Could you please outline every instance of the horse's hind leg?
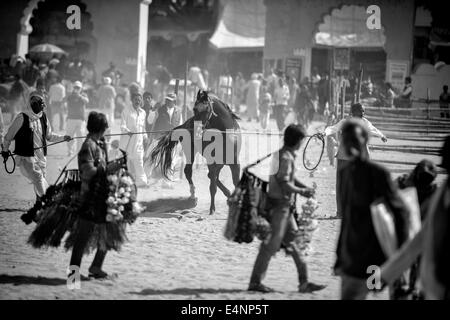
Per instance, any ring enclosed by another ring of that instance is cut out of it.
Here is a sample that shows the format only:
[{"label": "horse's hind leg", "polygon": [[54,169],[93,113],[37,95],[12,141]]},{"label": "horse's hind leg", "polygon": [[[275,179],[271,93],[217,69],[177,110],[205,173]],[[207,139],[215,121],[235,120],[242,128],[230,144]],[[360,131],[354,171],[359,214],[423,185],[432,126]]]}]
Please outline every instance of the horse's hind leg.
[{"label": "horse's hind leg", "polygon": [[190,188],[190,199],[196,199],[195,194],[195,187],[193,183],[192,177],[193,173],[193,167],[192,163],[186,163],[184,169],[184,173],[187,180],[189,184]]},{"label": "horse's hind leg", "polygon": [[[210,195],[211,199],[210,210],[210,215],[213,215],[215,212],[215,197],[217,190],[218,182],[218,178],[220,171],[223,166],[224,165],[211,164],[213,165],[208,165],[209,173],[208,171],[208,176],[210,180]],[[220,181],[219,184],[221,184]]]}]

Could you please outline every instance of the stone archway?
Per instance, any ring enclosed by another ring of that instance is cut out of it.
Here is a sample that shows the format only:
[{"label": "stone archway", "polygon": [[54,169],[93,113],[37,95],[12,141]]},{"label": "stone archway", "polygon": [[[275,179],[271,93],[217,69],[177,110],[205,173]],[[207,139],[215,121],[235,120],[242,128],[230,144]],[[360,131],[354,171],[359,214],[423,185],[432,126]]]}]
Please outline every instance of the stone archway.
[{"label": "stone archway", "polygon": [[[377,30],[370,30],[367,26],[367,19],[370,15],[366,12],[367,6],[355,4],[347,5],[347,4],[332,8],[321,16],[321,18],[316,24],[312,36],[313,50],[317,51],[312,54],[311,68],[318,64],[316,60],[325,53],[329,60],[325,64],[327,70],[332,60],[334,48],[350,48],[349,52],[351,57],[350,65],[350,69],[356,69],[352,72],[357,72],[360,63],[365,64],[365,74],[369,74],[373,71],[375,78],[379,81],[384,81],[386,69],[386,51],[385,47],[387,40],[385,33],[385,27],[382,22],[381,29]],[[327,52],[316,52],[319,50]]]},{"label": "stone archway", "polygon": [[[97,40],[92,35],[93,25],[91,15],[87,10],[87,6],[84,1],[80,0],[57,0],[30,0],[27,5],[20,20],[20,30],[17,36],[17,53],[22,57],[28,52],[30,47],[39,43],[51,43],[57,45],[68,52],[76,56],[83,52],[84,58],[92,58],[95,54]],[[67,28],[66,20],[69,15],[67,8],[71,5],[75,5],[80,9],[81,19],[81,28],[72,30]]]},{"label": "stone archway", "polygon": [[342,5],[338,7],[331,9],[328,13],[324,14],[315,27],[313,35],[313,43],[317,45],[321,45],[337,47],[384,47],[386,42],[385,27],[382,25],[380,30],[368,30],[366,23],[368,16],[365,5]]}]

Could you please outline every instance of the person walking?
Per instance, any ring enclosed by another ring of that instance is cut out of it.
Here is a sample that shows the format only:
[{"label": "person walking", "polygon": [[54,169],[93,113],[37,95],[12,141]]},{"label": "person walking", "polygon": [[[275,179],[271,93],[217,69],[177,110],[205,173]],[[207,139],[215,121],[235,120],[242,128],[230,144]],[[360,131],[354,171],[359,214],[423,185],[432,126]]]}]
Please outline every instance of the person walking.
[{"label": "person walking", "polygon": [[395,108],[394,102],[396,95],[391,83],[387,81],[386,86],[386,100],[387,107],[391,108]]},{"label": "person walking", "polygon": [[278,80],[277,85],[274,92],[274,114],[276,121],[278,129],[281,132],[284,128],[284,119],[289,100],[290,96],[289,88],[282,77],[279,77]]},{"label": "person walking", "polygon": [[450,300],[450,279],[448,272],[450,265],[450,260],[448,252],[450,241],[450,221],[449,217],[450,207],[450,180],[448,175],[450,172],[450,136],[447,136],[441,151],[442,159],[441,167],[445,169],[447,173],[447,177],[431,198],[427,215],[429,222],[424,231],[425,233],[422,246],[422,255],[420,275],[421,282],[426,300]]},{"label": "person walking", "polygon": [[53,133],[50,123],[46,115],[44,97],[39,93],[35,91],[29,95],[29,102],[26,106],[25,110],[17,115],[10,126],[4,138],[2,149],[2,155],[6,160],[9,156],[9,148],[12,141],[15,140],[15,161],[23,176],[30,180],[33,185],[36,196],[36,204],[26,213],[20,217],[26,224],[30,224],[35,218],[37,212],[42,206],[41,198],[43,197],[48,187],[46,179],[47,153],[47,141],[52,142],[67,141],[71,140],[71,136],[67,135],[64,136]]},{"label": "person walking", "polygon": [[[333,135],[340,132],[344,124],[350,119],[354,118],[358,118],[362,120],[365,124],[368,129],[370,134],[377,137],[380,137],[383,142],[387,142],[387,139],[383,133],[373,126],[371,122],[364,117],[364,108],[360,103],[356,103],[351,106],[350,117],[341,120],[336,124],[332,126],[326,127],[323,135],[326,137]],[[336,156],[337,160],[336,177],[336,204],[337,206],[336,217],[340,218],[342,214],[340,211],[340,199],[338,195],[340,192],[339,188],[340,184],[342,168],[346,166],[348,159],[348,157],[343,148],[342,144],[340,142]],[[369,157],[369,150],[367,144],[365,147],[365,152],[367,153],[367,157]]]},{"label": "person walking", "polygon": [[[84,135],[85,122],[86,112],[86,105],[88,104],[89,100],[86,94],[82,92],[82,83],[79,81],[75,81],[73,85],[73,89],[72,93],[67,96],[63,101],[67,104],[68,115],[67,116],[67,124],[66,133],[73,137],[79,137]],[[73,140],[68,143],[68,156],[71,156],[81,148],[81,142],[79,138],[77,142],[76,150],[74,150],[75,144]]]},{"label": "person walking", "polygon": [[29,87],[33,87],[35,85],[36,81],[39,76],[39,70],[36,65],[32,61],[28,53],[25,56],[26,60],[25,63],[26,67],[23,71],[23,79],[25,82]]},{"label": "person walking", "polygon": [[146,131],[151,131],[154,122],[156,118],[156,106],[155,102],[151,93],[147,91],[145,91],[143,95],[143,108],[145,112],[145,116],[146,120],[145,125]]},{"label": "person walking", "polygon": [[[87,125],[88,135],[83,143],[78,155],[78,164],[81,182],[80,201],[81,203],[85,202],[91,191],[92,184],[91,181],[105,175],[107,167],[108,157],[104,135],[108,127],[107,118],[103,113],[91,112],[88,118]],[[80,268],[82,259],[88,246],[95,228],[95,223],[79,217],[72,240],[73,244],[70,262],[70,266]],[[108,274],[102,270],[102,268],[107,252],[106,248],[98,246],[93,260],[89,270],[89,276],[95,278],[100,279],[107,278]],[[75,272],[75,269],[69,276]],[[103,238],[106,235],[102,234]]]},{"label": "person walking", "polygon": [[413,91],[412,86],[412,80],[409,76],[405,78],[405,85],[403,89],[397,98],[395,98],[394,102],[396,107],[405,108],[410,108],[411,106],[411,100]]},{"label": "person walking", "polygon": [[[53,119],[55,115],[59,115],[59,130],[62,131],[64,130],[65,106],[64,102],[63,102],[66,95],[66,91],[65,86],[61,83],[61,79],[58,75],[55,82],[50,86],[49,93],[49,106],[51,110],[51,116],[50,123],[54,124],[53,123]],[[53,126],[54,128],[57,126]]]},{"label": "person walking", "polygon": [[270,117],[270,110],[272,106],[272,98],[270,94],[271,93],[265,92],[263,95],[262,100],[260,104],[260,115],[261,127],[265,130],[267,127]]},{"label": "person walking", "polygon": [[26,98],[29,93],[29,88],[27,84],[22,80],[20,75],[15,75],[15,80],[10,89],[9,94],[9,108],[10,118],[12,122],[17,114],[23,110],[25,110],[27,102],[26,103]]},{"label": "person walking", "polygon": [[144,146],[147,142],[147,134],[141,134],[145,131],[146,115],[143,106],[143,99],[141,87],[137,87],[132,90],[130,90],[132,106],[128,106],[122,111],[120,128],[122,133],[125,133],[129,135],[122,135],[120,139],[120,148],[127,152],[128,165],[130,172],[134,177],[136,181],[136,186],[146,188],[148,185],[147,177],[144,171],[144,165],[143,161],[144,153]]},{"label": "person walking", "polygon": [[340,228],[336,252],[336,261],[334,267],[335,274],[341,277],[341,300],[356,300],[365,299],[369,291],[368,284],[368,271],[370,266],[381,266],[387,259],[377,237],[372,219],[371,206],[375,201],[384,201],[390,209],[393,216],[399,248],[408,236],[408,210],[387,170],[369,159],[367,149],[369,134],[366,124],[361,118],[354,118],[345,122],[342,128],[341,143],[341,148],[347,157],[347,165],[341,169],[341,178],[338,183],[339,211],[342,215],[342,220]]},{"label": "person walking", "polygon": [[312,120],[314,115],[314,103],[312,97],[311,92],[308,86],[309,80],[307,77],[303,79],[299,89],[297,92],[297,96],[295,100],[294,109],[297,114],[297,122],[307,127]]},{"label": "person walking", "polygon": [[249,123],[252,119],[256,119],[256,121],[258,121],[259,113],[259,98],[261,82],[258,79],[257,73],[253,73],[251,76],[251,80],[247,83],[246,88],[247,93],[246,97],[247,115]]},{"label": "person walking", "polygon": [[99,107],[106,116],[110,127],[114,125],[115,100],[116,96],[116,91],[112,84],[112,79],[109,77],[103,77],[103,85],[98,89],[97,95],[99,103]]},{"label": "person walking", "polygon": [[440,115],[441,117],[442,118],[447,117],[445,118],[450,118],[450,109],[449,111],[450,105],[450,95],[448,91],[448,85],[444,85],[443,88],[443,92],[440,94],[439,99],[439,104],[441,111]]},{"label": "person walking", "polygon": [[232,103],[234,110],[238,113],[240,113],[240,105],[245,102],[244,101],[244,91],[246,84],[245,80],[241,72],[238,72],[233,83],[233,103]]},{"label": "person walking", "polygon": [[0,110],[0,146],[3,150],[3,139],[5,132],[4,134],[5,127],[4,123],[3,114],[1,110],[1,107]]},{"label": "person walking", "polygon": [[273,156],[272,168],[277,168],[269,178],[268,206],[271,228],[271,236],[267,243],[262,241],[253,269],[248,290],[266,293],[274,291],[262,283],[269,265],[270,259],[280,248],[282,244],[291,251],[297,269],[299,284],[299,292],[303,293],[316,291],[325,288],[325,286],[312,283],[308,281],[307,265],[301,256],[301,252],[296,242],[298,235],[298,227],[291,210],[292,203],[297,193],[305,197],[312,197],[315,193],[314,189],[307,187],[295,177],[295,163],[296,153],[300,148],[302,142],[307,133],[301,125],[289,125],[284,132],[284,146],[277,152]]}]

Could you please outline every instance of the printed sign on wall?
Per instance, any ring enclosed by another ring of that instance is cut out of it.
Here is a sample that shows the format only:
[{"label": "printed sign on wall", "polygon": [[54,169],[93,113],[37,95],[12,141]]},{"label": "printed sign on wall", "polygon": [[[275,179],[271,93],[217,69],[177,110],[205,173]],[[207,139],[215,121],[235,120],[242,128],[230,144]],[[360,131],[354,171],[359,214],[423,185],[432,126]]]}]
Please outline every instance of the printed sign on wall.
[{"label": "printed sign on wall", "polygon": [[390,82],[394,88],[399,89],[397,90],[402,90],[404,85],[404,80],[407,75],[408,77],[409,71],[409,62],[406,60],[388,60],[387,63],[387,82]]},{"label": "printed sign on wall", "polygon": [[333,60],[335,70],[349,70],[350,66],[350,49],[348,48],[334,48],[333,53],[334,62]]},{"label": "printed sign on wall", "polygon": [[285,71],[286,75],[290,77],[294,77],[297,81],[298,82],[300,82],[301,71],[302,65],[302,59],[300,58],[287,58],[285,62]]}]

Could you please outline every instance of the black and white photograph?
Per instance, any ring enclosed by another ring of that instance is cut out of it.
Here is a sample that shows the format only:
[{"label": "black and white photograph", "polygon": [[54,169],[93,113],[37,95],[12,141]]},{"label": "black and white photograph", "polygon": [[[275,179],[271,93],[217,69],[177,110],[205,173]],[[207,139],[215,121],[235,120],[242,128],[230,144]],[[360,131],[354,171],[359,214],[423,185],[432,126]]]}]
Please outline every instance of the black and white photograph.
[{"label": "black and white photograph", "polygon": [[1,0],[0,11],[0,300],[162,300],[176,302],[163,319],[244,317],[279,318],[270,301],[351,300],[450,300],[450,10],[445,1],[409,0]]}]

